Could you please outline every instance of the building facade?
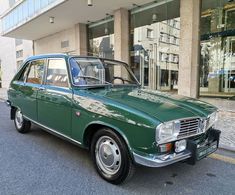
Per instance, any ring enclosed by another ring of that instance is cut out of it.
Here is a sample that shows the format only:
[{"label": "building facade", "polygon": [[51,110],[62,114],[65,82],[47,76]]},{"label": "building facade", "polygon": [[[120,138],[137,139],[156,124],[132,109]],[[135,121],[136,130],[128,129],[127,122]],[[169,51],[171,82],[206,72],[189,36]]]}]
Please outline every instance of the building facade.
[{"label": "building facade", "polygon": [[[157,1],[147,0],[123,0],[115,1],[105,0],[101,1],[93,0],[93,5],[89,7],[86,0],[18,0],[1,16],[2,26],[2,36],[33,40],[35,54],[50,53],[64,53],[82,55],[91,55],[120,60],[127,62],[141,84],[150,89],[166,91],[177,90],[179,94],[193,97],[204,96],[223,96],[230,97],[235,95],[235,0],[161,0]],[[22,55],[19,50],[17,55]]]},{"label": "building facade", "polygon": [[[26,58],[32,55],[33,55],[33,48],[32,41],[19,39],[12,38],[0,36],[0,87],[7,88],[8,88],[9,85],[11,80],[17,71],[20,66]],[[0,3],[1,4],[0,9],[0,15],[4,13],[6,10],[15,5],[15,1],[13,0],[1,0]],[[0,26],[1,32],[3,29],[2,20],[1,22],[0,20]]]}]

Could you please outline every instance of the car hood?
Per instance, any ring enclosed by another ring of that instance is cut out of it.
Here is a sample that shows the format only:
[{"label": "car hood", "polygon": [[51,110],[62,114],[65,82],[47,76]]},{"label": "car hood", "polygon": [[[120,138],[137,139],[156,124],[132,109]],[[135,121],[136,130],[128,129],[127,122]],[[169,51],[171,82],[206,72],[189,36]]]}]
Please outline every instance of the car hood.
[{"label": "car hood", "polygon": [[109,89],[90,89],[85,91],[94,97],[98,97],[102,99],[103,103],[111,101],[114,105],[116,102],[119,106],[122,105],[129,108],[133,110],[134,109],[145,114],[155,118],[160,121],[164,122],[183,118],[194,117],[206,117],[213,112],[217,110],[217,108],[207,103],[194,99],[182,96],[146,89],[128,88],[113,88]]}]

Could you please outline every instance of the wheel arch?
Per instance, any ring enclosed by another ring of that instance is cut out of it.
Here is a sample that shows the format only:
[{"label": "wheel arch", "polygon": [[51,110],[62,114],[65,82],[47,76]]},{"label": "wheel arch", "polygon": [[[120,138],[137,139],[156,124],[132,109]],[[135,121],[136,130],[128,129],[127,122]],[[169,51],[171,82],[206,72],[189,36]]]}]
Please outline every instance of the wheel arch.
[{"label": "wheel arch", "polygon": [[128,149],[132,159],[133,159],[133,154],[132,149],[127,138],[123,132],[118,128],[115,126],[102,122],[98,121],[94,121],[94,122],[88,124],[85,129],[84,131],[83,138],[83,144],[86,148],[90,149],[91,140],[93,136],[99,129],[104,128],[108,128],[110,129],[119,135],[122,140],[123,138],[123,140],[126,145]]}]

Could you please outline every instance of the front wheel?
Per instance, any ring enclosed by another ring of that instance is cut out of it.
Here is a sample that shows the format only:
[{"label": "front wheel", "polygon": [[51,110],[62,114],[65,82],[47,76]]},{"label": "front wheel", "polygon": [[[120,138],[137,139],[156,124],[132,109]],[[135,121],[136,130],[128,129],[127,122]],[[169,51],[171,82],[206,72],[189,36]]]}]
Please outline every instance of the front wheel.
[{"label": "front wheel", "polygon": [[93,136],[93,137],[91,145],[91,153],[93,161],[94,161],[95,167],[100,176],[106,180],[107,181],[114,184],[119,184],[125,181],[130,178],[133,174],[134,172],[134,168],[135,168],[130,157],[128,149],[125,143],[120,136],[115,133],[110,129],[105,128],[100,130]]},{"label": "front wheel", "polygon": [[26,133],[30,131],[31,126],[31,122],[23,118],[23,115],[20,109],[17,109],[15,112],[14,122],[15,124],[16,130],[20,133]]}]

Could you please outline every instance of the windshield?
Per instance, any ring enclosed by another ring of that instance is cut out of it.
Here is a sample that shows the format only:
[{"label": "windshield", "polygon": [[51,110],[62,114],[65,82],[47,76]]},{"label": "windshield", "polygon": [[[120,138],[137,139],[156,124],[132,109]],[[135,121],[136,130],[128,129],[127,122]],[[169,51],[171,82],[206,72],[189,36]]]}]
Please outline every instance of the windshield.
[{"label": "windshield", "polygon": [[137,85],[138,83],[134,76],[133,75],[128,69],[124,63],[111,60],[106,60],[94,58],[77,58],[75,57],[70,59],[70,67],[73,83],[74,85],[81,86],[105,85],[111,84],[114,85]]}]

